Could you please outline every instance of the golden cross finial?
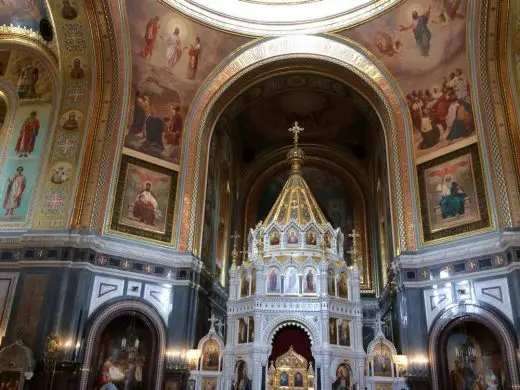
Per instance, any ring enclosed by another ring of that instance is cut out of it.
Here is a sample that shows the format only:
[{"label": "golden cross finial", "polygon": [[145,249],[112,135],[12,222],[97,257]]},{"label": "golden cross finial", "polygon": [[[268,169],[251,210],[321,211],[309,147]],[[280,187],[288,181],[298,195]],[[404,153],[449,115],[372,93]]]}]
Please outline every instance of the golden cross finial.
[{"label": "golden cross finial", "polygon": [[295,147],[298,145],[299,137],[299,133],[304,131],[304,128],[300,127],[297,121],[295,121],[293,127],[288,130],[292,133],[293,133],[294,145]]},{"label": "golden cross finial", "polygon": [[236,249],[237,247],[237,241],[240,237],[240,236],[237,231],[233,231],[235,232],[231,235],[231,237],[233,240],[233,248]]}]

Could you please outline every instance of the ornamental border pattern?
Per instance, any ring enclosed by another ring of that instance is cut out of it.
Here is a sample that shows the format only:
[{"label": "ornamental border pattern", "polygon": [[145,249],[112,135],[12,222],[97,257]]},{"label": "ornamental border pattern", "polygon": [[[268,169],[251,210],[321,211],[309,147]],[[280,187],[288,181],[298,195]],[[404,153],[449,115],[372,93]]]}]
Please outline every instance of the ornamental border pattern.
[{"label": "ornamental border pattern", "polygon": [[[38,191],[40,200],[36,205],[34,211],[36,217],[33,221],[33,227],[41,229],[59,229],[68,227],[69,223],[68,217],[71,213],[71,205],[73,205],[75,189],[79,181],[80,163],[86,137],[86,128],[92,117],[91,112],[84,108],[93,101],[93,89],[94,71],[92,61],[92,53],[93,45],[90,28],[90,24],[83,22],[87,17],[87,12],[83,3],[75,5],[79,13],[74,20],[63,20],[59,9],[50,7],[52,12],[56,31],[56,35],[62,51],[62,56],[60,61],[62,78],[61,101],[55,103],[59,106],[50,151],[56,150],[61,136],[64,140],[74,136],[69,131],[61,129],[60,118],[72,110],[81,112],[83,118],[74,133],[77,140],[77,150],[67,155],[63,154],[58,156],[54,153],[48,155],[41,186]],[[56,187],[49,181],[43,181],[50,176],[50,170],[55,163],[65,161],[72,165],[74,175],[73,179]],[[67,66],[78,57],[87,63],[87,71],[82,79],[76,80],[71,77],[70,70]],[[52,212],[46,207],[53,196],[56,200],[56,207],[52,208]]]}]

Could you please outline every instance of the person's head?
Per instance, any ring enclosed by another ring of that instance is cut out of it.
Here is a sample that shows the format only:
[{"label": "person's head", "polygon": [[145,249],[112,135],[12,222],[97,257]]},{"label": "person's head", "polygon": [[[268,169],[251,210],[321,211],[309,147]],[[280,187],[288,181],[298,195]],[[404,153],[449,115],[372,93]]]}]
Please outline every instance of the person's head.
[{"label": "person's head", "polygon": [[450,74],[450,79],[451,79],[455,78],[455,74],[456,73],[452,72]]},{"label": "person's head", "polygon": [[76,116],[76,114],[74,113],[70,113],[69,116],[69,120],[75,120]]},{"label": "person's head", "polygon": [[200,38],[198,35],[195,40],[197,42],[195,43],[200,43]]},{"label": "person's head", "polygon": [[63,0],[63,6],[66,7],[70,6],[70,2],[67,0]]},{"label": "person's head", "polygon": [[155,18],[153,18],[157,21],[159,21],[159,16],[155,16]]},{"label": "person's head", "polygon": [[74,67],[76,68],[80,67],[81,63],[80,59],[76,58],[73,63],[74,63]]},{"label": "person's head", "polygon": [[145,189],[148,191],[152,190],[151,189],[151,184],[150,182],[146,182],[145,185]]},{"label": "person's head", "polygon": [[177,27],[174,29],[174,33],[172,34],[176,35],[179,35],[180,31],[179,27]]},{"label": "person's head", "polygon": [[414,20],[418,18],[419,16],[418,12],[415,10],[414,10],[412,14],[412,17]]},{"label": "person's head", "polygon": [[437,87],[433,87],[433,92],[434,94],[438,93],[438,88]]},{"label": "person's head", "polygon": [[37,116],[37,111],[32,111],[30,114],[30,116],[34,118],[35,117]]},{"label": "person's head", "polygon": [[461,68],[457,68],[456,71],[456,75],[458,76],[462,75],[462,71]]},{"label": "person's head", "polygon": [[452,179],[451,175],[446,175],[445,180],[447,183],[451,183]]},{"label": "person's head", "polygon": [[20,174],[24,171],[24,168],[22,166],[18,166],[20,167],[17,167],[16,172]]}]

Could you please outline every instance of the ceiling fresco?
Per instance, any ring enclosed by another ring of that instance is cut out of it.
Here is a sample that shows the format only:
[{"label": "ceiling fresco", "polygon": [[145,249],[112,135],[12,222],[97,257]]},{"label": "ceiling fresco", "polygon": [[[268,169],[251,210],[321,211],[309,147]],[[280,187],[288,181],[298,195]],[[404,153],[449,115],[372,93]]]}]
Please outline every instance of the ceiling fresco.
[{"label": "ceiling fresco", "polygon": [[221,29],[248,35],[259,36],[326,32],[347,27],[374,17],[400,2],[402,0],[351,0],[347,1],[329,0],[215,0],[211,1],[203,0],[164,0],[174,7],[193,18]]},{"label": "ceiling fresco", "polygon": [[472,104],[471,104],[468,56],[466,45],[467,0],[415,0],[408,1],[378,18],[365,24],[343,32],[343,35],[362,44],[381,59],[396,78],[405,96],[409,107],[414,129],[415,156],[420,161],[438,156],[445,147],[458,147],[476,141]]},{"label": "ceiling fresco", "polygon": [[237,128],[237,135],[242,142],[244,152],[243,161],[248,162],[262,151],[275,149],[290,144],[292,135],[286,131],[296,119],[305,129],[301,136],[302,142],[325,144],[350,150],[356,157],[363,159],[367,152],[367,134],[370,133],[371,124],[364,113],[372,110],[367,103],[358,93],[341,83],[329,78],[312,74],[293,74],[274,77],[252,87],[236,98],[222,116],[217,126],[233,123],[232,126]]},{"label": "ceiling fresco", "polygon": [[[153,1],[130,0],[126,2],[132,55],[132,71],[133,107],[124,145],[127,153],[142,159],[149,157],[166,162],[168,167],[178,170],[183,124],[190,104],[202,82],[225,57],[235,49],[246,42],[246,38],[230,35],[216,31],[193,22],[161,3]],[[144,131],[144,122],[147,117],[147,132]]]},{"label": "ceiling fresco", "polygon": [[37,31],[39,27],[39,23],[42,18],[47,18],[48,16],[44,0],[30,0],[26,1],[14,0],[4,0],[0,2],[0,25],[12,25],[15,27],[22,27],[31,29]]}]

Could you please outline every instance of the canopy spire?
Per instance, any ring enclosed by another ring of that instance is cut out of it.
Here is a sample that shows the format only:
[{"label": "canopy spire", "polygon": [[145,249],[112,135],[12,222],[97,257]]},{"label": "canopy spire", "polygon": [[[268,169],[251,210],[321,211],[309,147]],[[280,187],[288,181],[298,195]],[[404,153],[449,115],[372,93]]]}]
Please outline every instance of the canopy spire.
[{"label": "canopy spire", "polygon": [[293,146],[290,150],[287,155],[287,159],[291,166],[291,173],[299,173],[304,160],[304,154],[303,150],[299,148],[299,134],[304,131],[304,128],[300,127],[297,121],[295,121],[293,126],[287,130],[293,134],[293,138],[294,142]]}]

